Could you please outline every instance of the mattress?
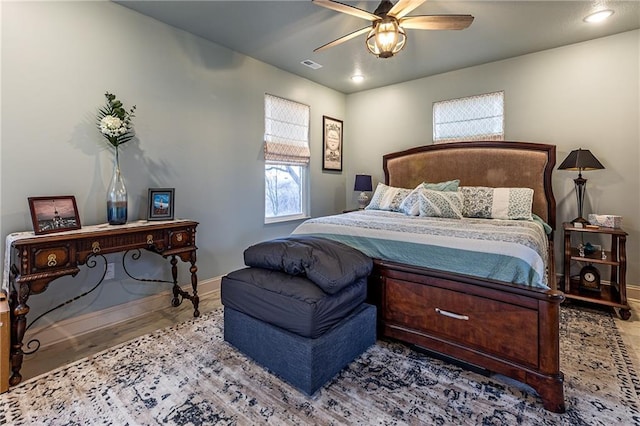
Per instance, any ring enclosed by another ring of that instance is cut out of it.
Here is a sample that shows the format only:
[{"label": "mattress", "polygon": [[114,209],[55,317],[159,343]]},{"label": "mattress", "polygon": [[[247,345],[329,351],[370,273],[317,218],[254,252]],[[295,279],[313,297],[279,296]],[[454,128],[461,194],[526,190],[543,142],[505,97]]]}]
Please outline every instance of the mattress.
[{"label": "mattress", "polygon": [[348,315],[366,299],[367,285],[367,277],[359,278],[336,294],[328,294],[308,279],[301,275],[290,275],[280,271],[258,268],[245,268],[230,273],[221,280],[221,300],[223,305],[304,337],[315,338],[324,333]]},{"label": "mattress", "polygon": [[548,242],[546,225],[540,220],[512,220],[467,218],[459,219],[413,216],[407,216],[402,213],[376,210],[360,210],[343,214],[310,219],[304,222],[293,231],[292,235],[313,235],[336,240],[348,245],[373,258],[522,285],[548,290],[547,279]]}]

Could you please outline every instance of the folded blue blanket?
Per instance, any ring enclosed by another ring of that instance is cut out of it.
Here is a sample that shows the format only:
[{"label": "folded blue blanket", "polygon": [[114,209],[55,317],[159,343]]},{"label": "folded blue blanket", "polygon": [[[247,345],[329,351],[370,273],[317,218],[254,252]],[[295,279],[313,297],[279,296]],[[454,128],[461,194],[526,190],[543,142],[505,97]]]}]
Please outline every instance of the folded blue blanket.
[{"label": "folded blue blanket", "polygon": [[300,236],[296,237],[289,237],[262,242],[247,248],[244,253],[245,266],[281,271],[291,275],[304,275],[326,293],[335,294],[358,279],[370,275],[373,265],[372,259],[361,252],[345,244],[325,238],[312,236]]}]

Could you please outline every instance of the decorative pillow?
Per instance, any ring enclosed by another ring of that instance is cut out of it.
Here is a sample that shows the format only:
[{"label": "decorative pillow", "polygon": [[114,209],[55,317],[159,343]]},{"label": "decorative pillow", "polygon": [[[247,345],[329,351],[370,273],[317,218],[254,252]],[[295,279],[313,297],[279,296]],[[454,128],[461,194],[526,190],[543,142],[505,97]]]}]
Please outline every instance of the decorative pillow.
[{"label": "decorative pillow", "polygon": [[424,182],[416,187],[403,201],[400,206],[400,211],[408,215],[416,216],[419,215],[419,191],[422,189],[428,189],[438,191],[457,191],[460,180],[454,180],[436,183],[432,183]]},{"label": "decorative pillow", "polygon": [[391,187],[379,182],[370,203],[364,210],[378,210],[399,211],[402,202],[411,191],[410,189]]},{"label": "decorative pillow", "polygon": [[463,195],[463,206],[462,213],[464,217],[483,218],[506,219],[523,219],[532,220],[533,189],[529,188],[502,188],[480,187],[460,187],[459,190]]},{"label": "decorative pillow", "polygon": [[461,219],[462,217],[462,204],[463,200],[461,192],[454,191],[437,191],[426,189],[422,189],[419,193],[419,212],[420,216],[437,217]]}]

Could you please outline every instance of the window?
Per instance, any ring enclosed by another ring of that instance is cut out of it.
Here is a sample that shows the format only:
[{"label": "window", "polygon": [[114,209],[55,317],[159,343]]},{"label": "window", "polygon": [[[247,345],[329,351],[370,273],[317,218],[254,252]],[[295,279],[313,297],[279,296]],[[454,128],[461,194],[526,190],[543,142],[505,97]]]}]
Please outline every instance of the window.
[{"label": "window", "polygon": [[278,97],[265,94],[265,141],[264,145],[265,165],[265,223],[299,219],[308,216],[308,166],[310,157],[309,140],[309,122],[310,110],[309,106]]},{"label": "window", "polygon": [[456,99],[437,102],[433,103],[433,142],[437,143],[470,140],[504,140],[504,91]]}]

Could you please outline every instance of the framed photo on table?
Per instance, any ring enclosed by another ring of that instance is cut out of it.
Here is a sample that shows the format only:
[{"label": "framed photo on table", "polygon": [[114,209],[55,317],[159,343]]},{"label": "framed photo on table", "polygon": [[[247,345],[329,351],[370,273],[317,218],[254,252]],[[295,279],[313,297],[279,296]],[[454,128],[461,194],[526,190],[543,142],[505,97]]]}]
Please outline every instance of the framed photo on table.
[{"label": "framed photo on table", "polygon": [[323,116],[323,170],[327,170],[342,171],[343,147],[343,121],[326,116]]},{"label": "framed photo on table", "polygon": [[42,197],[29,197],[28,201],[35,235],[37,235],[80,229],[81,225],[75,198],[74,196],[44,196]]},{"label": "framed photo on table", "polygon": [[174,192],[174,188],[148,188],[148,215],[147,220],[151,221],[156,220],[174,220],[174,207],[175,201]]}]

